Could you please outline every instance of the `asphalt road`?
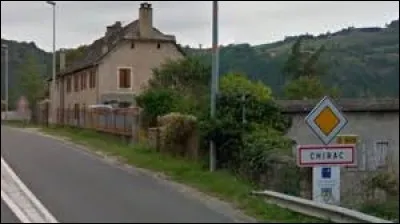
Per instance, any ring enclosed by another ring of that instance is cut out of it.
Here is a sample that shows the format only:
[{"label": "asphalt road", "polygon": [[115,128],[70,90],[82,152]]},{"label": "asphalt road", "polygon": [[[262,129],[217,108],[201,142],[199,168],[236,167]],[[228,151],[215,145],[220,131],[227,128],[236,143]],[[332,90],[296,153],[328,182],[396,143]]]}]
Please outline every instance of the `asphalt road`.
[{"label": "asphalt road", "polygon": [[[1,126],[1,155],[25,184],[59,222],[100,222],[104,223],[115,222],[175,222],[180,223],[187,222],[191,223],[204,222],[233,222],[232,218],[222,212],[215,209],[178,191],[174,188],[148,175],[138,172],[131,173],[110,165],[79,150],[53,139],[29,133],[24,132]],[[2,206],[2,218],[3,216],[3,204]]]},{"label": "asphalt road", "polygon": [[18,219],[5,203],[1,199],[1,223],[20,223],[20,221]]}]

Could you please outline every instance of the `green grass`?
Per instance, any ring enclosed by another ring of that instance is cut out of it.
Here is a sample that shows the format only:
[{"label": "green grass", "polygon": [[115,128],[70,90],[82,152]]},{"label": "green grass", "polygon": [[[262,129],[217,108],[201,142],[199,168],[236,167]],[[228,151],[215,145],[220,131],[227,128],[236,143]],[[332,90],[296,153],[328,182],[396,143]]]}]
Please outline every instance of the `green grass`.
[{"label": "green grass", "polygon": [[[231,203],[246,214],[262,221],[284,222],[289,223],[293,222],[310,223],[320,223],[324,221],[287,210],[274,205],[265,203],[261,198],[250,195],[251,190],[255,190],[253,186],[247,182],[239,179],[227,172],[219,171],[211,173],[204,169],[202,165],[194,162],[176,158],[158,153],[144,145],[130,146],[125,143],[120,138],[98,133],[93,131],[71,128],[49,127],[45,127],[40,130],[47,134],[66,137],[72,142],[84,145],[93,150],[99,151],[107,154],[117,156],[124,159],[124,161],[137,167],[143,168],[154,171],[164,173],[173,180],[195,188],[200,191],[219,198]],[[20,127],[22,126],[14,123],[8,123],[14,126]]]}]

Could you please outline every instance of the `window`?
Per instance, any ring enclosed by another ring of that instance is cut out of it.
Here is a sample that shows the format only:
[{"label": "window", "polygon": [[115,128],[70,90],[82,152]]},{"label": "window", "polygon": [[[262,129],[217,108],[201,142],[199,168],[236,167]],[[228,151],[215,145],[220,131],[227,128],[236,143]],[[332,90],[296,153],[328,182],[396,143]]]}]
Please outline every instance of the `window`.
[{"label": "window", "polygon": [[71,77],[68,77],[66,81],[67,81],[66,90],[68,93],[71,92],[72,82],[71,84],[72,80],[71,82]]},{"label": "window", "polygon": [[74,91],[77,92],[79,91],[79,78],[80,78],[79,74],[75,74],[74,77]]},{"label": "window", "polygon": [[161,44],[159,43],[157,43],[157,49],[160,49],[161,48]]},{"label": "window", "polygon": [[119,84],[119,88],[131,88],[131,69],[129,68],[119,68],[118,73]]},{"label": "window", "polygon": [[96,75],[95,70],[90,70],[89,73],[89,87],[91,88],[95,88],[96,84]]},{"label": "window", "polygon": [[375,167],[373,168],[377,169],[385,167],[387,164],[387,160],[388,158],[387,153],[388,155],[389,142],[387,141],[377,141],[375,144],[375,157],[374,155],[375,161]]},{"label": "window", "polygon": [[87,88],[87,73],[85,72],[84,71],[81,75],[81,90],[83,90]]},{"label": "window", "polygon": [[119,108],[129,108],[131,105],[131,103],[129,102],[119,102],[118,105]]},{"label": "window", "polygon": [[79,108],[79,104],[74,104],[74,117],[75,119],[79,119],[79,115],[80,113]]}]

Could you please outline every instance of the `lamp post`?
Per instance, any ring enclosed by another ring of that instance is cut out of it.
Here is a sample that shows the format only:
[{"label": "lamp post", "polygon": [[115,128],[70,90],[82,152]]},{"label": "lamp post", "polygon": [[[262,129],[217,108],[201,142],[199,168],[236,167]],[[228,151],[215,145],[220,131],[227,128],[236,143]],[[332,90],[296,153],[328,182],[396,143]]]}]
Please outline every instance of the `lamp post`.
[{"label": "lamp post", "polygon": [[[211,92],[211,112],[210,110],[211,119],[214,119],[216,116],[216,99],[218,92],[219,65],[219,59],[218,36],[218,1],[213,1],[212,10],[212,65],[212,69]],[[216,148],[215,143],[212,139],[210,142],[210,170],[211,172],[215,171],[217,163],[216,154]]]},{"label": "lamp post", "polygon": [[4,44],[2,44],[1,48],[4,49],[5,53],[5,86],[5,116],[7,116],[8,109],[9,105],[9,100],[8,85],[9,85],[8,81],[9,75],[8,66],[9,62],[8,55],[8,45]]},{"label": "lamp post", "polygon": [[46,1],[46,3],[52,6],[53,10],[53,53],[52,51],[53,56],[52,61],[52,80],[50,88],[50,106],[51,110],[50,115],[50,121],[53,121],[53,114],[55,110],[53,107],[54,107],[54,98],[56,83],[56,3],[53,1]]}]

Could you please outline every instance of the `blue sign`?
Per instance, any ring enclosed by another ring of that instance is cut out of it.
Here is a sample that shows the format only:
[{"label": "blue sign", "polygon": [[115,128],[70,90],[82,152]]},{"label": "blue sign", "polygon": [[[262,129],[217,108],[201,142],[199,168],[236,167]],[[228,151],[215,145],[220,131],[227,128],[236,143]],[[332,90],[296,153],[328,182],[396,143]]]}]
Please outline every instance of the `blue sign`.
[{"label": "blue sign", "polygon": [[323,179],[327,179],[331,178],[332,172],[331,173],[331,168],[329,167],[323,167],[321,170],[321,176]]}]

